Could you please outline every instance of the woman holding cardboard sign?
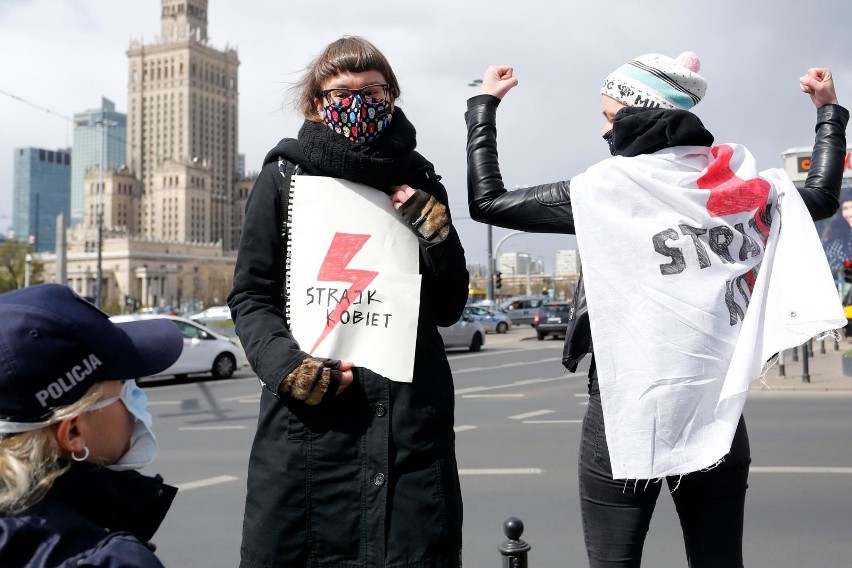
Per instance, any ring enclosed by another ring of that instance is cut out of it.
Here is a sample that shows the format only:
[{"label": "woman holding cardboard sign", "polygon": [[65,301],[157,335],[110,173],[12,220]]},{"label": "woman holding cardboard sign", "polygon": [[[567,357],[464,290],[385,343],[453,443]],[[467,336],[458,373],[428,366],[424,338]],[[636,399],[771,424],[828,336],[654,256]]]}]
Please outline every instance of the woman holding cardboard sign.
[{"label": "woman holding cardboard sign", "polygon": [[[467,297],[468,279],[463,248],[450,221],[446,192],[432,165],[416,151],[415,129],[395,102],[401,93],[394,72],[381,52],[361,37],[344,37],[327,46],[308,68],[297,86],[297,105],[306,119],[296,138],[285,138],[269,153],[249,198],[229,305],[247,355],[263,386],[258,427],[251,453],[241,555],[243,568],[318,565],[447,567],[460,565],[462,507],[454,448],[452,376],[437,327],[450,325],[459,319]],[[404,356],[407,333],[389,335],[406,316],[388,292],[398,277],[417,288],[410,357]],[[387,361],[403,368],[408,357],[408,377],[383,370]],[[386,337],[353,350],[350,345],[366,337]],[[385,272],[406,267],[391,279]],[[312,268],[295,269],[301,261]],[[318,315],[320,333],[313,330]]]}]

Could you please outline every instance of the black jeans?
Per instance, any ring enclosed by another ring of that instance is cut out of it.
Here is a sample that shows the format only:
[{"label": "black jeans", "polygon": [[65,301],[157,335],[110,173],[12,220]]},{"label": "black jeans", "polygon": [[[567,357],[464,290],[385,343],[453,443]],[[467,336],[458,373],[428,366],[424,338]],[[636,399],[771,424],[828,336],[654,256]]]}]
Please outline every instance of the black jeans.
[{"label": "black jeans", "polygon": [[[590,401],[584,418],[579,457],[579,485],[584,536],[590,568],[640,567],[644,541],[662,484],[660,480],[613,480],[604,426],[600,396],[595,376],[590,382]],[[735,568],[743,566],[742,551],[743,518],[750,454],[748,437],[744,421],[741,416],[729,453],[720,464],[709,470],[666,478],[681,523],[689,568]]]}]

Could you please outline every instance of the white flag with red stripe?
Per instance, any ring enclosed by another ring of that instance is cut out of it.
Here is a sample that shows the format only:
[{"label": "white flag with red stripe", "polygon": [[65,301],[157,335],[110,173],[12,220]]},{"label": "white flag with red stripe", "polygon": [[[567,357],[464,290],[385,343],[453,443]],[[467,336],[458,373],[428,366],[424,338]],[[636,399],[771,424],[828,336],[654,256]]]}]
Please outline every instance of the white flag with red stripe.
[{"label": "white flag with red stripe", "polygon": [[679,147],[630,158],[615,157],[596,164],[571,181],[571,194],[583,271],[608,444],[615,479],[650,479],[692,472],[714,465],[728,452],[751,384],[773,354],[847,323],[813,223],[797,190],[782,169],[758,172],[752,155],[742,146],[727,144],[713,147]]}]

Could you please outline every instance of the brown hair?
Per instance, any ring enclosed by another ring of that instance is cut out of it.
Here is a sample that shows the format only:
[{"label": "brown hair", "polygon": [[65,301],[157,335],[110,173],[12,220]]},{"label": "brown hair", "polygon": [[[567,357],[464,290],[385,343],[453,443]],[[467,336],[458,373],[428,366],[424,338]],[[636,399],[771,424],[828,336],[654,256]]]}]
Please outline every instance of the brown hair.
[{"label": "brown hair", "polygon": [[387,59],[378,48],[366,39],[356,36],[344,36],[326,46],[323,50],[306,68],[301,78],[292,88],[295,94],[295,106],[307,120],[318,120],[314,99],[320,98],[323,84],[329,79],[341,73],[350,72],[378,71],[382,74],[389,85],[391,96],[395,99],[399,97],[401,92],[397,79]]}]

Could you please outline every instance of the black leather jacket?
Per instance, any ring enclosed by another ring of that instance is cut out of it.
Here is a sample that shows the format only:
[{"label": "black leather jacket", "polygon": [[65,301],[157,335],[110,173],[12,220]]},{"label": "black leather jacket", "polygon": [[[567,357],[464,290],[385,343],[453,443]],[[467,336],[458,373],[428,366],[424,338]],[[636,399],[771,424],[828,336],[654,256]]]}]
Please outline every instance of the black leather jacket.
[{"label": "black leather jacket", "polygon": [[[479,95],[468,100],[468,109],[465,115],[468,133],[467,148],[468,203],[471,217],[476,220],[509,229],[546,233],[575,233],[569,181],[562,181],[509,191],[504,186],[499,167],[496,140],[496,110],[501,99],[488,95]],[[703,126],[697,116],[687,111],[625,107],[618,112],[614,120],[612,143],[614,154],[630,157],[680,145],[712,145],[713,137]],[[824,105],[817,110],[816,134],[811,165],[805,184],[799,191],[813,219],[817,220],[829,217],[837,210],[846,148],[845,130],[850,113],[841,105]],[[581,276],[575,295],[563,353],[563,365],[573,372],[584,355],[591,351],[592,344],[583,284]]]}]

